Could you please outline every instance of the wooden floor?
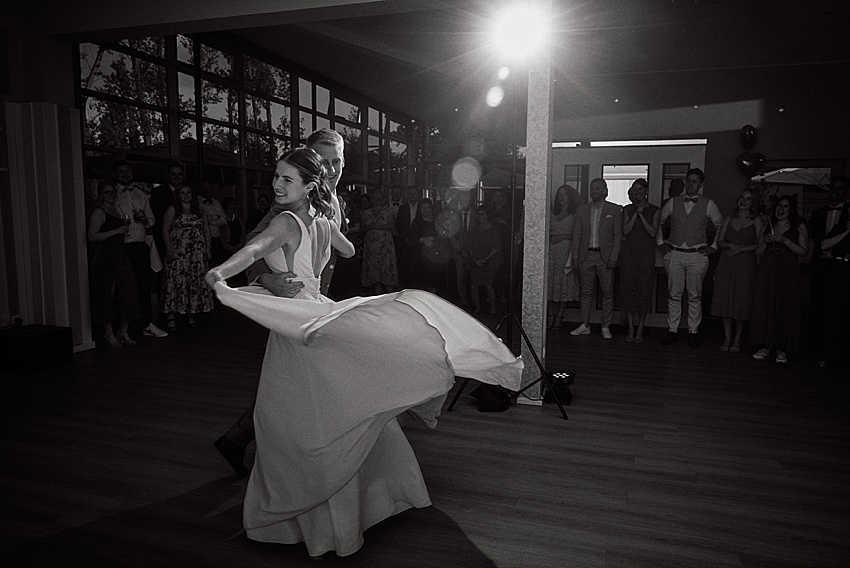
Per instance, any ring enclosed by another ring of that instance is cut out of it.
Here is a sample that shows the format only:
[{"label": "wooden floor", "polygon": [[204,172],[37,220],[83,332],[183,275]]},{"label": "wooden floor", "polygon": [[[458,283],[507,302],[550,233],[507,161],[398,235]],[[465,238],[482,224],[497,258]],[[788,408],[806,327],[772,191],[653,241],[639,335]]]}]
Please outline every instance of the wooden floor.
[{"label": "wooden floor", "polygon": [[[435,432],[413,425],[407,431],[427,481],[434,506],[403,513],[367,531],[363,550],[348,558],[324,557],[324,565],[360,567],[716,567],[850,566],[850,391],[846,377],[803,360],[786,366],[752,360],[749,354],[719,354],[719,337],[707,337],[702,348],[660,345],[661,331],[655,329],[643,345],[626,344],[621,333],[608,343],[597,335],[572,338],[564,330],[552,337],[548,349],[550,368],[566,368],[578,374],[568,421],[561,419],[554,406],[513,406],[505,413],[479,414],[472,398],[464,395],[453,412],[444,413]],[[200,327],[114,351],[102,349],[77,354],[72,364],[29,375],[2,375],[2,434],[0,438],[0,556],[5,566],[313,566],[302,545],[259,545],[242,534],[241,505],[244,487],[211,445],[253,399],[266,332],[239,316],[221,311],[206,319]]]}]

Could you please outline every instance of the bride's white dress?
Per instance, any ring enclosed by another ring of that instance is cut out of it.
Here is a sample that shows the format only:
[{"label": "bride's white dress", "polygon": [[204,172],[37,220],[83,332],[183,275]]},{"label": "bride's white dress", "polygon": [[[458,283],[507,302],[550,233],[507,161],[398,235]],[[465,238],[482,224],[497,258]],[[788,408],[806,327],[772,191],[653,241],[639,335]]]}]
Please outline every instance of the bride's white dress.
[{"label": "bride's white dress", "polygon": [[381,520],[412,507],[427,507],[431,502],[416,458],[395,417],[407,410],[433,429],[456,375],[518,390],[522,364],[488,329],[460,309],[430,293],[414,290],[335,302],[320,295],[317,274],[329,255],[329,227],[327,219],[319,216],[307,228],[294,213],[301,229],[301,241],[290,268],[281,250],[265,258],[273,271],[293,271],[306,285],[295,299],[277,298],[254,287],[231,289],[221,281],[214,286],[220,300],[271,330],[262,369],[254,417],[257,451],[245,498],[244,523],[249,539],[290,544],[304,541],[311,556],[334,550],[340,557],[356,552],[363,543],[363,531]]}]

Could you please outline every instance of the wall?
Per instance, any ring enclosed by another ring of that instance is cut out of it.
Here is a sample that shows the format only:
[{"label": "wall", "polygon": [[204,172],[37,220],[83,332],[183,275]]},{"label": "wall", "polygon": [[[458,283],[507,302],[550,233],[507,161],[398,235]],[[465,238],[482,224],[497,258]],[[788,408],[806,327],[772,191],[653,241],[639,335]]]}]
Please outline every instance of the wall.
[{"label": "wall", "polygon": [[554,148],[552,152],[552,174],[551,195],[555,195],[553,191],[563,184],[565,165],[589,165],[589,180],[602,176],[602,165],[625,164],[649,164],[649,201],[656,205],[660,205],[662,200],[662,175],[664,163],[689,163],[693,167],[703,168],[705,160],[705,146],[699,145],[687,146],[639,147],[606,148],[592,147],[564,148]]},{"label": "wall", "polygon": [[[847,161],[850,157],[850,138],[847,127],[850,122],[850,63],[836,63],[742,69],[733,68],[689,73],[670,73],[641,77],[638,90],[634,95],[648,106],[667,89],[704,90],[704,98],[693,97],[693,105],[669,108],[570,117],[556,121],[553,140],[560,141],[682,138],[707,138],[705,153],[705,194],[713,198],[725,214],[731,211],[737,194],[745,187],[748,178],[736,167],[735,158],[744,151],[739,140],[740,129],[747,123],[757,128],[758,139],[753,151],[761,153],[769,160],[837,159]],[[610,81],[613,86],[628,81],[627,77],[613,77]],[[713,100],[711,104],[703,104],[702,100]]]},{"label": "wall", "polygon": [[10,79],[10,92],[0,95],[4,127],[0,133],[5,140],[0,149],[5,154],[0,163],[0,217],[2,221],[0,259],[3,265],[0,293],[0,324],[6,325],[19,316],[25,324],[38,323],[71,327],[75,350],[93,347],[91,336],[82,181],[82,157],[79,113],[74,107],[74,69],[72,44],[45,36],[30,9],[4,3],[0,9],[3,25],[8,27]]}]

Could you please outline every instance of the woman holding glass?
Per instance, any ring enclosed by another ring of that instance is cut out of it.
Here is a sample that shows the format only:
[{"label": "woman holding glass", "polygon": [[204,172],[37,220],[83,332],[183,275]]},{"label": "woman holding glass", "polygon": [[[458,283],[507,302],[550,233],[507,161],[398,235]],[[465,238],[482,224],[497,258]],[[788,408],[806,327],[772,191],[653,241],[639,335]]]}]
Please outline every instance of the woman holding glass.
[{"label": "woman holding glass", "polygon": [[[110,347],[119,348],[123,345],[136,345],[128,332],[129,322],[141,317],[134,272],[124,245],[124,236],[128,233],[131,218],[120,211],[116,205],[117,189],[106,181],[101,181],[98,185],[97,191],[100,204],[93,211],[90,219],[87,236],[89,242],[95,244],[91,263],[94,304],[96,316],[103,326],[104,339]],[[117,335],[113,327],[113,289],[118,294],[120,310],[120,326]]]}]

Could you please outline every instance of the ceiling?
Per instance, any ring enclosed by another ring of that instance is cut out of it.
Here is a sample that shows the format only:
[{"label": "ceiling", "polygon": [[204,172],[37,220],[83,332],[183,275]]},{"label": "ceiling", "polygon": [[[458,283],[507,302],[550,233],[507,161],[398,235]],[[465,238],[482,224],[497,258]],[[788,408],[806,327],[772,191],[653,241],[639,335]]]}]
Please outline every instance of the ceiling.
[{"label": "ceiling", "polygon": [[[845,1],[757,0],[553,0],[551,44],[552,76],[555,82],[555,119],[560,120],[621,112],[632,112],[736,101],[761,96],[768,78],[797,75],[801,69],[850,69],[850,3]],[[502,118],[484,104],[486,89],[497,84],[496,71],[504,63],[496,59],[487,43],[492,21],[502,3],[490,1],[383,2],[390,11],[371,10],[360,18],[348,8],[337,17],[328,9],[315,19],[303,18],[297,23],[232,30],[239,36],[415,118],[446,125],[462,116],[482,124]],[[715,80],[719,73],[742,78],[732,84]]]}]

